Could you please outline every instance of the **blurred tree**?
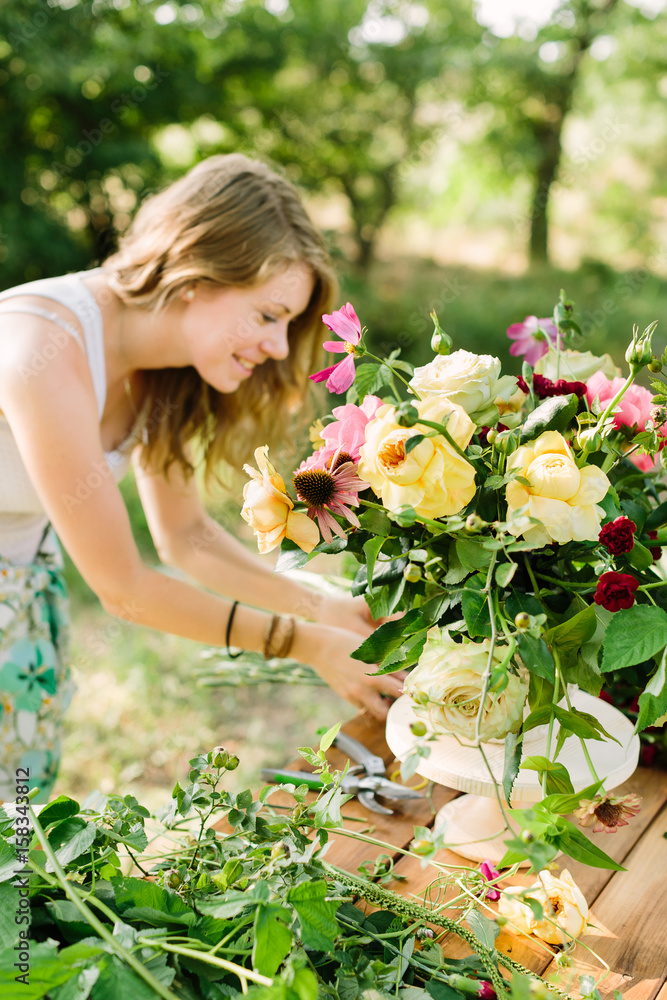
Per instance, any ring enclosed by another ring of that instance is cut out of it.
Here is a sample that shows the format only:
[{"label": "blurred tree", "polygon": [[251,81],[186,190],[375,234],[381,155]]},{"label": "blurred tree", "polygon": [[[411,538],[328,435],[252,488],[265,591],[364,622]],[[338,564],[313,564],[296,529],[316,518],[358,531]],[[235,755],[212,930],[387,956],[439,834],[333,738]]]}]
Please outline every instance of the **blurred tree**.
[{"label": "blurred tree", "polygon": [[240,148],[280,163],[291,178],[312,190],[341,191],[349,203],[357,259],[362,268],[368,267],[377,235],[397,197],[397,176],[414,147],[433,132],[433,125],[421,118],[420,89],[454,68],[459,91],[468,83],[469,50],[482,32],[472,16],[470,0],[452,0],[446,9],[436,0],[330,0],[324,5],[308,0],[256,0],[152,5],[124,0],[62,0],[49,7],[40,0],[24,0],[20,6],[7,1],[0,3],[0,139],[12,155],[0,181],[0,221],[6,285],[87,264],[109,252],[115,230],[124,230],[139,196],[210,153]]},{"label": "blurred tree", "polygon": [[498,38],[488,33],[484,40],[489,49],[481,66],[473,103],[491,105],[495,120],[482,139],[485,147],[495,148],[503,162],[508,159],[515,168],[519,153],[521,167],[531,178],[531,202],[527,213],[529,221],[529,256],[532,264],[548,261],[548,229],[550,196],[561,165],[563,151],[562,136],[567,117],[579,98],[577,89],[588,54],[598,39],[606,46],[621,35],[630,49],[636,48],[637,35],[641,35],[644,57],[640,60],[630,58],[625,64],[624,86],[631,86],[632,77],[645,79],[655,73],[655,78],[667,68],[667,33],[664,18],[657,24],[635,4],[616,0],[567,0],[558,7],[550,21],[530,39],[514,34],[507,38]]}]

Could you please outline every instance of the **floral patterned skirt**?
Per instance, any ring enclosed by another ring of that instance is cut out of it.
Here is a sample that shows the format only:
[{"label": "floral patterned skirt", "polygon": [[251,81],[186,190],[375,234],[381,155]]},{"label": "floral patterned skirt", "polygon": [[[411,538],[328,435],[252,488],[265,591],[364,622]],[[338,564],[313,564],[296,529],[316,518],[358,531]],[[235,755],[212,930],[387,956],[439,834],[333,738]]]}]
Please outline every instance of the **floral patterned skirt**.
[{"label": "floral patterned skirt", "polygon": [[45,802],[51,793],[60,761],[63,719],[73,692],[68,670],[69,621],[67,592],[63,577],[63,564],[59,544],[54,531],[48,527],[33,564],[18,567],[0,558],[0,801],[14,801],[17,768],[29,771],[29,785],[40,790],[34,801]]}]

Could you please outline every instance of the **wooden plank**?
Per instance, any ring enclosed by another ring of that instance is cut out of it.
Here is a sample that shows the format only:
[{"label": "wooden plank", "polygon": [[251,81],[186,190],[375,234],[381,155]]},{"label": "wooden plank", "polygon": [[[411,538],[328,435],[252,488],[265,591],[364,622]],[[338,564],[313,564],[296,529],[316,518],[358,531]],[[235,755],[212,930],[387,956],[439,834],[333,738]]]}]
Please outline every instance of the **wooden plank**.
[{"label": "wooden plank", "polygon": [[[610,966],[612,973],[598,986],[602,997],[611,996],[614,990],[620,990],[625,1000],[653,1000],[667,979],[667,898],[665,874],[667,870],[667,841],[664,836],[667,826],[667,808],[663,808],[630,853],[626,861],[627,873],[617,873],[610,879],[591,910],[588,922],[594,926],[581,940]],[[581,945],[577,945],[572,954],[576,973],[598,973],[600,966]],[[573,985],[573,997],[578,995]]]}]

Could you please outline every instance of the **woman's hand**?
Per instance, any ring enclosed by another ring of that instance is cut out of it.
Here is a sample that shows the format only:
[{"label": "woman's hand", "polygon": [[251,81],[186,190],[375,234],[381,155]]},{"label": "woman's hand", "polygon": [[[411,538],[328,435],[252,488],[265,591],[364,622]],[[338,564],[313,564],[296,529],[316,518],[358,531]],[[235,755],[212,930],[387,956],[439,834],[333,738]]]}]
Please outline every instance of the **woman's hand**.
[{"label": "woman's hand", "polygon": [[367,638],[381,622],[374,622],[365,599],[361,596],[353,597],[347,595],[342,597],[325,596],[322,601],[317,613],[317,623],[353,632]]},{"label": "woman's hand", "polygon": [[329,686],[354,706],[368,711],[378,719],[384,719],[387,714],[389,702],[380,696],[385,695],[392,699],[398,698],[402,693],[405,674],[401,672],[377,677],[367,676],[367,671],[373,671],[374,667],[351,658],[351,654],[359,645],[359,634],[339,628],[310,623],[302,623],[297,626],[294,646],[291,655],[313,667]]}]

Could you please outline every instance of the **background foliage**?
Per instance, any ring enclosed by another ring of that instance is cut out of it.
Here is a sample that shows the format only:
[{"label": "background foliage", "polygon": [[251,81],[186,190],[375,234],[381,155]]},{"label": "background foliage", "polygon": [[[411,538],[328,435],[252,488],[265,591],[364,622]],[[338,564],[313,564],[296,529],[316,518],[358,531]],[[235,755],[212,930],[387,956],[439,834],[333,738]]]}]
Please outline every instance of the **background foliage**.
[{"label": "background foliage", "polygon": [[[578,305],[586,348],[613,351],[626,343],[633,321],[643,326],[664,316],[667,268],[667,112],[667,24],[662,0],[550,0],[523,6],[524,16],[508,16],[515,4],[497,0],[214,0],[0,0],[0,287],[87,267],[104,259],[143,198],[207,155],[239,149],[270,161],[303,189],[313,218],[327,232],[342,278],[342,299],[351,298],[383,354],[398,346],[415,363],[427,358],[433,307],[458,346],[506,355],[505,327],[529,314],[548,315],[562,285]],[[71,571],[80,626],[76,636],[80,692],[65,765],[65,781],[113,784],[139,754],[148,762],[135,780],[171,784],[193,746],[181,746],[173,732],[212,734],[235,719],[232,741],[251,732],[253,771],[274,756],[248,720],[261,717],[255,696],[234,691],[216,701],[191,689],[195,645],[114,623],[103,614]],[[299,725],[331,724],[345,712],[340,700],[319,688],[317,694],[263,696],[266,709]],[[131,481],[124,487],[139,544],[148,559],[155,558]],[[107,742],[108,755],[89,761],[90,740]],[[231,502],[221,513],[236,532],[241,523]],[[90,710],[92,704],[116,706],[110,716]],[[251,780],[241,766],[240,785]]]}]

